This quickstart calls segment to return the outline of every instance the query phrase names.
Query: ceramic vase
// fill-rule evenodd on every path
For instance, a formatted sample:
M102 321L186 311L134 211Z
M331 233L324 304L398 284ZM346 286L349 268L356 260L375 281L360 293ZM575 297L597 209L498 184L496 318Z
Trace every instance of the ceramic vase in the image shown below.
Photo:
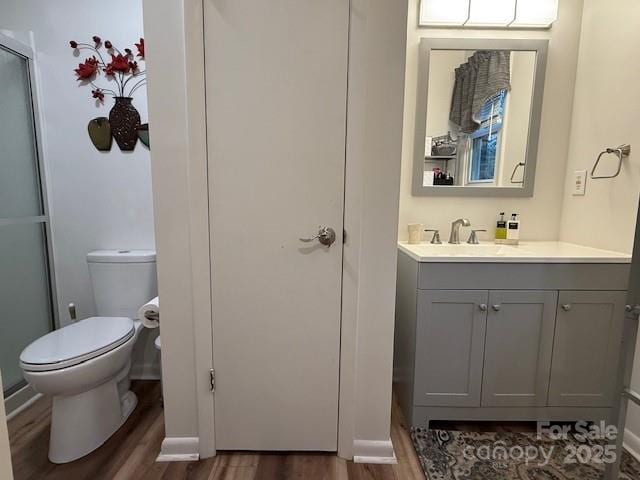
M138 130L140 126L140 116L138 111L132 104L132 97L114 97L115 103L109 114L109 121L113 137L122 151L132 151L135 147L138 137Z

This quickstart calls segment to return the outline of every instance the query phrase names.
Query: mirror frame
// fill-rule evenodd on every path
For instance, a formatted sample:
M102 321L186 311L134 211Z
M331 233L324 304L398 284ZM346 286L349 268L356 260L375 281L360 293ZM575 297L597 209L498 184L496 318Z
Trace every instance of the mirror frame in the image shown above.
M482 197L533 197L543 99L548 47L549 40L543 39L496 39L462 38L449 39L445 38L422 38L419 47L418 85L416 107L412 196L459 196ZM525 160L526 165L523 185L518 187L423 186L424 171L426 122L428 103L428 86L431 50L491 50L536 51L536 59L532 100Z

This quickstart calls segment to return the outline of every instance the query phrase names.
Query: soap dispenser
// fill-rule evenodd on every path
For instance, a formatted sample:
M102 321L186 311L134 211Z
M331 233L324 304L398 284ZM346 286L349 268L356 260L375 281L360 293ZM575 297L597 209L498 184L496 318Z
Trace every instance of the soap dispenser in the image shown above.
M505 213L501 211L500 216L497 222L496 226L495 235L495 244L505 244L507 237L507 222L505 219Z
M512 245L516 245L519 243L520 235L520 221L518 218L518 214L513 213L510 220L507 223L507 234L506 243Z

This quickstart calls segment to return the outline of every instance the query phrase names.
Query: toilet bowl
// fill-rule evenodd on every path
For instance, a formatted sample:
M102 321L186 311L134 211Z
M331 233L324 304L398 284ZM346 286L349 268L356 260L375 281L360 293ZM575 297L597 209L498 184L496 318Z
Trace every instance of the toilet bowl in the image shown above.
M123 317L92 317L47 334L29 345L20 355L20 363L25 379L35 391L53 397L49 459L54 463L66 463L77 459L100 447L127 419L137 405L137 397L129 389L129 372L131 360L131 352L141 326L140 322Z
M53 397L49 454L52 463L67 463L82 457L98 448L121 427L136 407L137 398L130 388L131 353L142 325L136 318L138 307L157 295L155 283L155 252L121 250L92 252L87 255L98 316L84 319L49 333L31 343L19 356L24 378L35 391Z

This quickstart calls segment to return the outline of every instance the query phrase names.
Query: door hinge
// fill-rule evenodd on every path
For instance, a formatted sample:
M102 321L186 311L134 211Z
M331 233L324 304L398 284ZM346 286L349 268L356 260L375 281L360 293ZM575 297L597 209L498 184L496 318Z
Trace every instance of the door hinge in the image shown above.
M215 371L214 369L210 369L209 371L210 381L210 390L213 394L215 391Z

